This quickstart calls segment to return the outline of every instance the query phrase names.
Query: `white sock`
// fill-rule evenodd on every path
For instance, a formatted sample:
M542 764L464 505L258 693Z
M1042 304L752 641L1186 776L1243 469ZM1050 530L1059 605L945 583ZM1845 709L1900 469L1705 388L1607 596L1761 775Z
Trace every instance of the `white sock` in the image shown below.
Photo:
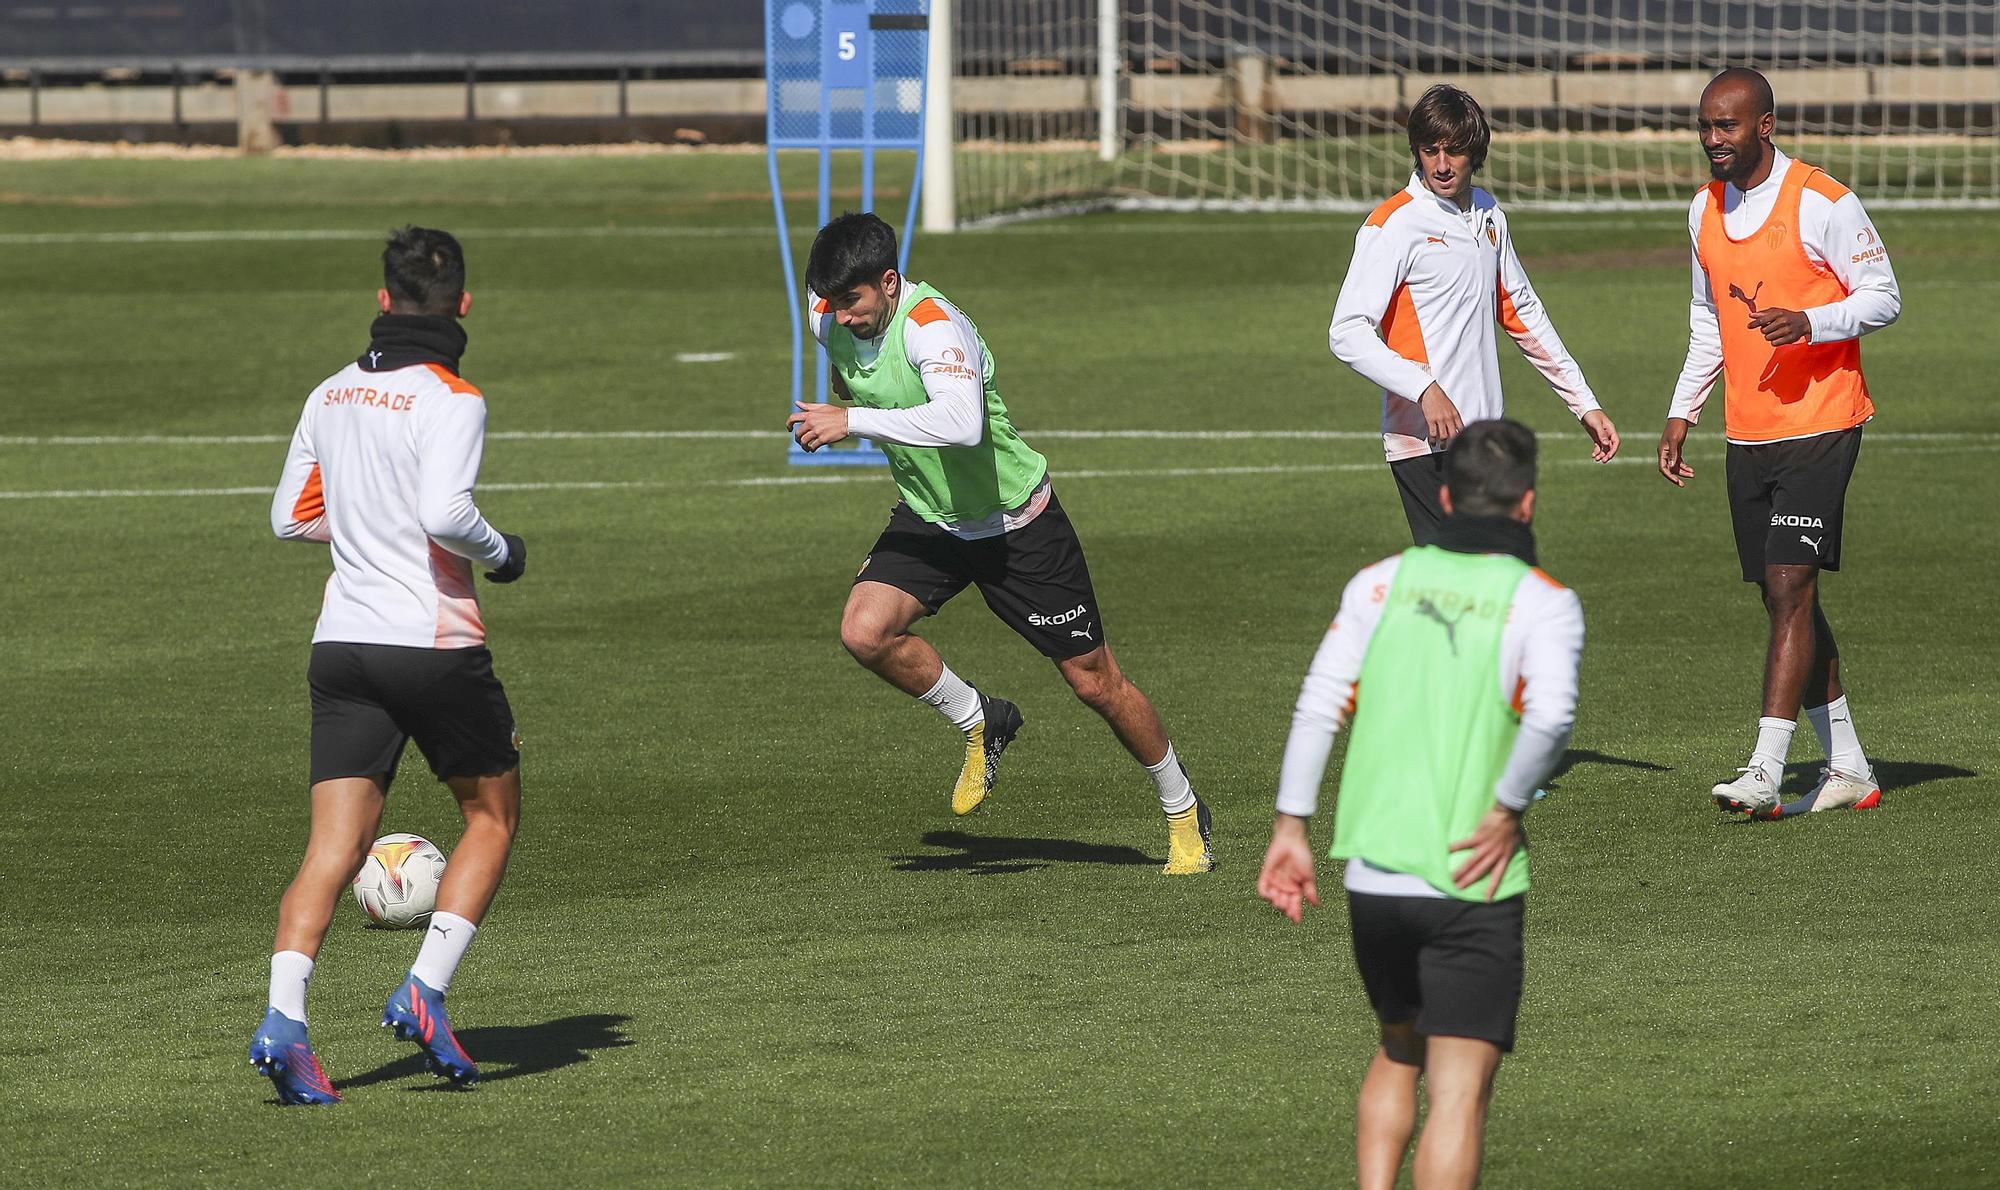
M268 1005L291 1019L304 1023L306 1019L306 999L307 985L315 966L315 961L301 952L286 950L272 955Z
M446 991L458 965L470 944L477 928L472 922L449 912L437 912L433 915L418 956L411 969L411 974L428 986L442 994Z
M1757 744L1750 761L1751 766L1761 768L1774 785L1781 782L1792 736L1796 727L1796 721L1767 716L1760 718Z
M1823 706L1807 708L1805 713L1814 730L1825 753L1830 767L1859 776L1868 775L1870 771L1853 724L1851 711L1844 695Z
M939 679L929 692L919 696L921 700L935 708L958 729L964 732L983 722L983 711L978 691L960 678L947 665L942 667Z
M1195 794L1170 742L1164 758L1155 765L1146 766L1147 773L1152 777L1164 812L1170 815L1180 814L1190 809L1195 801Z

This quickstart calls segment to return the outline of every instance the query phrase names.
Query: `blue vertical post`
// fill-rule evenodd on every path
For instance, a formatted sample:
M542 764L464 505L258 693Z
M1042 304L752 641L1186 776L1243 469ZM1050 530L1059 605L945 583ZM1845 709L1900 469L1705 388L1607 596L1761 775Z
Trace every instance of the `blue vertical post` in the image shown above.
M802 400L807 338L801 314L805 291L795 263L778 162L780 149L812 149L816 153L818 226L832 218L833 154L859 150L862 210L873 210L877 150L897 150L915 153L908 207L902 229L899 269L906 271L922 173L922 132L927 60L928 3L950 0L766 0L767 160L793 343L791 403ZM809 454L791 443L788 460L800 464L882 464L886 458L870 443L861 440L852 448L826 448ZM827 369L824 349L814 343L815 399L827 401Z

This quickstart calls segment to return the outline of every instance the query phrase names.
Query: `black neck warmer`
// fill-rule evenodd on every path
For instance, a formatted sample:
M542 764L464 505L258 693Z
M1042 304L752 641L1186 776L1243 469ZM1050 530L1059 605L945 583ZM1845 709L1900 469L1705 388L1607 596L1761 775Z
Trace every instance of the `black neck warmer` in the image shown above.
M371 372L388 371L425 363L438 363L458 375L460 360L467 344L467 335L456 319L434 315L383 314L372 322L370 348L356 361L363 370Z
M1434 543L1449 551L1465 553L1504 553L1515 557L1531 566L1536 565L1535 541L1530 526L1506 516L1485 516L1451 515L1440 524Z

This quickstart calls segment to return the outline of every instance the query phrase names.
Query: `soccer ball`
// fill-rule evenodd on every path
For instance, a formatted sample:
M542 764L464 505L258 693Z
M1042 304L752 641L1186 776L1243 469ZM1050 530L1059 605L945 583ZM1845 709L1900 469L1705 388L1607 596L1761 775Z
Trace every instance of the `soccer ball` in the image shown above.
M437 847L419 835L398 832L377 839L351 885L355 900L373 925L394 929L421 928L429 922L447 860Z

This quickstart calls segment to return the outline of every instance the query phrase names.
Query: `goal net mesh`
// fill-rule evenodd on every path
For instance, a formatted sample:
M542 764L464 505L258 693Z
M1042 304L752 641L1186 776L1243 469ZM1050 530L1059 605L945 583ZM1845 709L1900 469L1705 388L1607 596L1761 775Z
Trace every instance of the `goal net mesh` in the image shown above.
M1707 177L1692 127L1701 87L1723 65L1750 65L1767 73L1778 99L1779 146L1826 169L1874 206L1967 206L2000 204L2000 64L1994 0L1096 0L956 0L955 17L956 217L961 224L1092 207L1367 209L1405 182L1410 163L1402 123L1409 107L1432 82L1462 85L1485 106L1496 133L1481 183L1514 206L1678 208ZM1101 146L1099 3L1118 4L1114 143Z

